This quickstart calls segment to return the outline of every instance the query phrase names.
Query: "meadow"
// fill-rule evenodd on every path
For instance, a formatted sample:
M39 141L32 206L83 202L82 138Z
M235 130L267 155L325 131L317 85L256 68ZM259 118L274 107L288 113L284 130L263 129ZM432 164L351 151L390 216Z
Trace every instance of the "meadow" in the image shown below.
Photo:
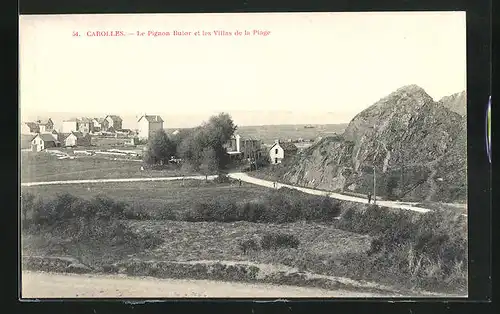
M23 187L22 191L47 199L53 198L61 194L69 193L85 199L91 199L96 196L104 195L118 201L128 204L133 212L146 216L160 218L167 213L178 213L185 212L201 202L209 202L217 199L223 202L234 202L239 203L252 201L266 195L268 188L242 183L242 187L235 183L217 184L212 181L206 182L202 180L179 180L177 181L143 182L99 183L91 184L59 185Z
M129 160L113 160L108 158L93 156L80 156L74 159L68 159L58 160L56 156L46 153L36 153L23 151L21 154L21 166L20 168L21 182L54 181L61 180L73 180L96 179L119 178L153 177L176 176L180 176L194 173L174 167L168 169L158 170L141 170L142 162Z

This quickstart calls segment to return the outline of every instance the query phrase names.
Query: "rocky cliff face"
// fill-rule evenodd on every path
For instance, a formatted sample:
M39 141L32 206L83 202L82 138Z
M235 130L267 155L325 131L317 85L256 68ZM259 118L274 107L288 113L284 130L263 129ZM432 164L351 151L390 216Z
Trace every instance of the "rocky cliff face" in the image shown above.
M466 98L466 93L467 92L463 91L462 92L453 94L453 95L443 97L443 98L438 102L450 110L459 114L462 116L466 116L467 110L466 105L467 107Z
M421 88L415 85L408 85L397 90L360 113L351 121L342 136L330 137L325 138L296 156L284 175L283 180L295 184L322 189L337 191L348 191L365 194L373 191L373 174L375 169L377 195L387 199L396 199L412 201L430 200L435 201L457 202L466 200L466 121L464 117L447 109L441 102L436 102Z

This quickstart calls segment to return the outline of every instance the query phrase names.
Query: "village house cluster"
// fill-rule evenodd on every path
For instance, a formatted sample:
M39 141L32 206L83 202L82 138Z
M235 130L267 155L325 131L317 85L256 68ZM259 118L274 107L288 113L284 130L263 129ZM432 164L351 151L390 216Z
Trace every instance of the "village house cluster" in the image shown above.
M59 132L54 126L54 121L50 118L37 120L33 122L25 122L21 123L20 131L22 136L30 136L30 149L37 152L48 148L57 147L74 147L79 146L84 147L92 145L92 138L98 136L105 136L124 137L130 139L130 143L135 145L141 140L148 140L159 130L163 129L164 120L160 116L143 114L137 121L137 130L123 129L123 119L117 115L107 115L103 118L94 118L82 117L63 120Z
M107 115L103 118L93 118L83 117L64 120L59 131L54 126L54 122L51 118L38 120L33 122L25 122L21 124L21 134L30 136L30 150L37 152L54 147L87 147L92 146L94 137L106 136L127 138L126 144L136 145L141 141L147 141L158 131L164 129L164 121L160 115L154 115L143 114L136 120L137 128L133 130L123 128L123 119L117 115ZM299 149L291 141L285 142L278 140L270 146L264 146L261 140L235 134L225 145L226 150L231 159L254 161L264 158L268 158L271 164L280 164L287 158L296 154ZM176 130L172 134L174 135L180 131Z

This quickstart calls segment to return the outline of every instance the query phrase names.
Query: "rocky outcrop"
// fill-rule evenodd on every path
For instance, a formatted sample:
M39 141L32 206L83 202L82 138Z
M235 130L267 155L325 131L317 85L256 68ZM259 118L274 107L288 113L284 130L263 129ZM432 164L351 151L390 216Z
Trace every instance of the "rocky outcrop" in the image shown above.
M453 94L453 95L443 97L439 102L442 105L450 110L459 114L462 116L466 116L467 112L466 91L461 91L463 92Z
M359 193L367 193L373 191L373 174L375 169L376 177L377 195L385 198L416 201L429 200L453 202L466 200L465 182L466 154L466 119L435 101L421 88L415 85L409 85L401 88L380 100L353 118L342 136L330 137L325 138L296 156L284 175L283 180L293 184L322 189L337 191L349 191Z

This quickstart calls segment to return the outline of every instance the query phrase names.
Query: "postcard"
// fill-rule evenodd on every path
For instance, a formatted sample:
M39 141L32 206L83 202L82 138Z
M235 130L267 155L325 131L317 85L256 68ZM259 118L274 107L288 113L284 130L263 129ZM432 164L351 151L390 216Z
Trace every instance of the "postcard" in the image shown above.
M356 12L350 13L292 13L20 15L20 96L20 140L22 298L295 298L468 297L467 201L466 12Z

